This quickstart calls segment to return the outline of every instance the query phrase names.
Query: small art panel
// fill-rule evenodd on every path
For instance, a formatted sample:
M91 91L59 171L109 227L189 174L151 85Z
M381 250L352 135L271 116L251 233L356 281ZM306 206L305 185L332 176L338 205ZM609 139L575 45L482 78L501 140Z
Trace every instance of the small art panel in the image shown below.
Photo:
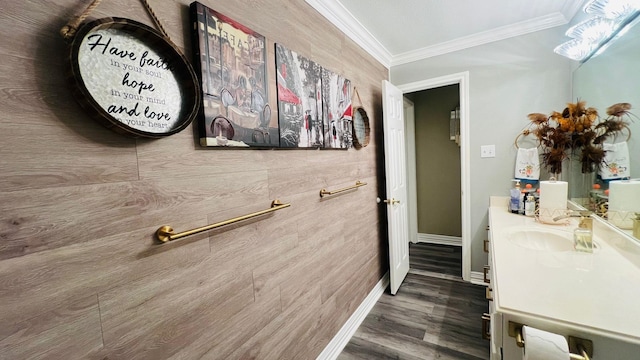
M263 36L243 25L195 1L190 6L193 37L194 60L202 87L203 96L199 119L199 132L201 146L226 147L279 147L279 135L277 118L272 113L268 98L266 62L266 42Z
M324 109L324 114L323 121L325 132L325 148L346 149L352 147L353 143L352 129L353 129L352 119L351 84L350 80L327 69L323 68L322 73L322 90Z
M278 106L278 113L280 133L280 146L292 148L314 148L323 147L324 132L322 118L323 108L322 99L321 66L313 61L279 44L275 44L276 59Z

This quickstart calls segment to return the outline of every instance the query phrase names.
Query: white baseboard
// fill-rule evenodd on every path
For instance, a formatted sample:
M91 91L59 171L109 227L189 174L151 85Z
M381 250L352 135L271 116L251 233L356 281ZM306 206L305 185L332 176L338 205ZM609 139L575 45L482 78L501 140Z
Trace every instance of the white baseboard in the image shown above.
M389 273L387 272L371 291L356 310L338 332L325 348L318 356L316 360L335 360L340 354L360 325L364 320L370 311L384 292L389 283Z
M488 286L488 283L484 282L484 274L485 273L481 272L472 271L471 274L470 282L474 284L479 285Z
M460 237L443 235L431 234L418 233L418 242L437 244L444 245L462 246L462 238Z

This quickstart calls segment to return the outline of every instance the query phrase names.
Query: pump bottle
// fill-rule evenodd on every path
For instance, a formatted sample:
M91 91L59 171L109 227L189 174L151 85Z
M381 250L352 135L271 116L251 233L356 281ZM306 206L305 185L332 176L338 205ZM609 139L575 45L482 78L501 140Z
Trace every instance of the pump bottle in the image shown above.
M510 203L509 208L511 213L515 213L515 214L519 213L519 212L521 205L520 200L521 202L521 197L520 180L514 180L515 182L515 187L510 190Z

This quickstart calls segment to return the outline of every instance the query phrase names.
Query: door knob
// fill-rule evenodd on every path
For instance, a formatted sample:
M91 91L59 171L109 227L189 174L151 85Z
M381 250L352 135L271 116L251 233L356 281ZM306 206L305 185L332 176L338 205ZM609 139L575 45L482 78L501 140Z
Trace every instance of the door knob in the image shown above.
M400 203L400 201L393 198L391 200L387 199L384 200L384 202L388 204L393 205L397 203Z

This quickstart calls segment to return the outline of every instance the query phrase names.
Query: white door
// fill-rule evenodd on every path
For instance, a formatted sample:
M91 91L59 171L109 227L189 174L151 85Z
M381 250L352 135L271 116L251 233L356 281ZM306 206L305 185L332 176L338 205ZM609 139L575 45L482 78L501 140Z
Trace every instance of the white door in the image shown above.
M396 294L409 269L408 215L407 200L407 191L405 149L405 133L403 113L403 92L387 81L383 80L382 88L383 100L383 122L387 197L386 202L388 210L388 225L390 276L390 288L392 294Z

